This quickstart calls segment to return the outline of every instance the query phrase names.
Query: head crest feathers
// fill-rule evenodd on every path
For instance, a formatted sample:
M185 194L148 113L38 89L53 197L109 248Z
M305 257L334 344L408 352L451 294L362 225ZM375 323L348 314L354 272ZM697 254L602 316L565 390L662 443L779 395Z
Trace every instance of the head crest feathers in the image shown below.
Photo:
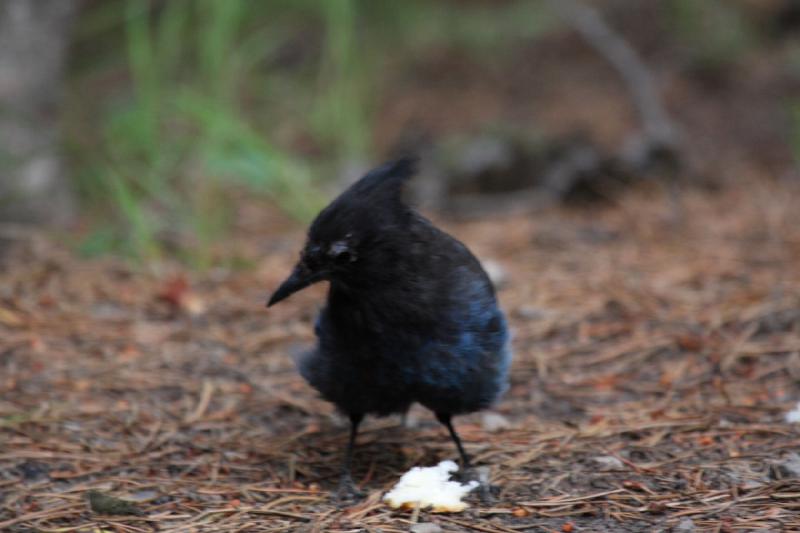
M417 170L417 158L407 157L386 163L371 170L347 189L318 215L310 229L310 236L319 239L333 238L356 229L375 228L402 225L411 211L403 204L402 197L403 185Z
M406 157L388 162L371 170L354 184L344 193L349 195L371 197L378 195L387 194L399 200L403 184L417 172L418 162L417 157Z

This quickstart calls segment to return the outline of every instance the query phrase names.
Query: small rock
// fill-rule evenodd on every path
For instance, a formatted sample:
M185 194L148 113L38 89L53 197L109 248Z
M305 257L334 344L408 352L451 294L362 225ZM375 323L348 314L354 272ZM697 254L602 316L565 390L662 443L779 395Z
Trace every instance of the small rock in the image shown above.
M497 289L507 285L509 280L509 276L506 270L498 261L491 259L484 259L481 263L489 278L492 283Z
M411 429L419 427L420 421L419 413L413 411L413 410L403 414L401 418L401 424L403 427Z
M442 528L438 524L432 523L419 523L412 526L409 531L412 533L442 533Z
M745 480L740 486L742 490L746 491L750 491L758 489L763 487L764 483L754 480Z
M800 455L796 453L792 453L784 459L773 464L773 468L779 476L776 476L781 479L788 478L800 478Z
M143 515L142 511L132 502L119 499L104 493L94 490L90 490L87 495L91 509L95 513L107 515Z
M125 307L113 302L97 302L90 307L90 313L93 319L104 321L123 321L129 318L130 314L129 310Z
M593 458L593 460L600 465L600 471L604 471L620 470L624 469L624 464L617 458L613 456L601 456Z
M482 426L485 431L492 433L507 429L511 427L511 422L504 416L495 412L485 412L482 416Z
M193 293L187 293L181 302L182 309L192 316L199 316L205 313L207 309L207 304L201 297Z
M719 427L722 428L730 428L736 425L735 424L735 423L729 419L725 418L721 418L718 423Z
M785 421L788 423L800 423L800 402L791 410L785 414Z
M693 521L689 518L684 518L675 526L674 531L676 532L691 532L695 531L695 526Z
M140 503L149 502L155 500L160 497L159 491L151 490L139 490L128 495L126 499L136 503Z
M544 318L548 315L548 312L542 309L533 306L527 305L523 305L518 307L514 312L516 316L522 319L529 320L540 320Z

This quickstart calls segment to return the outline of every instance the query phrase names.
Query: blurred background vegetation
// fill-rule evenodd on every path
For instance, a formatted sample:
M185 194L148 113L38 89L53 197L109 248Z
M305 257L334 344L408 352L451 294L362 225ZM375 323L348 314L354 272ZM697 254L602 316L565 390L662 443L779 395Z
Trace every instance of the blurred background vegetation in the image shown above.
M202 0L108 0L92 4L79 19L65 124L76 184L85 204L102 222L84 244L84 250L95 252L122 245L130 252L148 255L159 252L159 236L171 231L194 236L196 248L222 235L234 204L228 194L242 189L271 197L291 216L308 221L324 203L317 185L345 168L361 168L375 157L372 135L372 113L386 77L382 72L388 58L411 59L427 47L449 45L482 49L536 33L541 5L518 1L504 7L496 25L483 24L492 6L478 5L459 13L455 4L414 0L407 2L343 0L331 2L315 0L273 0L265 2ZM105 91L96 93L105 79Z
M591 72L581 77L560 74L583 67L570 61L581 41L545 0L268 0L98 0L82 2L71 32L59 119L68 176L80 203L78 247L87 254L117 252L144 258L170 253L201 265L211 262L208 249L228 233L242 199L262 196L290 216L306 222L342 182L403 146L409 137L434 140L499 128L525 130L525 135L557 135L558 123L530 101L553 103L552 93L581 90L576 98L563 100L566 118L580 100L589 119L578 125L565 118L563 130L588 129L607 141L619 132L605 123L613 104L606 96L586 100L594 82ZM800 153L800 98L789 97L800 74L797 3L777 0L651 0L635 3L607 0L590 2L639 51L656 78L676 121L691 135L717 135L701 125L713 120L694 108L711 97L732 116L748 115L747 99L772 98L781 115L767 117L776 107L758 107L759 116L778 124L760 142L794 144L794 154ZM760 167L768 173L786 158L782 152ZM618 130L630 130L630 115L622 111ZM618 84L612 92L625 93Z

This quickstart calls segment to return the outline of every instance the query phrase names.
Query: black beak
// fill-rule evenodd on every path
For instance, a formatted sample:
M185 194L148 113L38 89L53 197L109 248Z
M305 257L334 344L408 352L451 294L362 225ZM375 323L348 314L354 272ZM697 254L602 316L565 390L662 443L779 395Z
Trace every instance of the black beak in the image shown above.
M278 288L271 296L266 306L269 307L285 299L294 293L303 289L314 283L323 279L324 274L319 272L312 272L306 265L301 262L296 265L293 271L290 275Z

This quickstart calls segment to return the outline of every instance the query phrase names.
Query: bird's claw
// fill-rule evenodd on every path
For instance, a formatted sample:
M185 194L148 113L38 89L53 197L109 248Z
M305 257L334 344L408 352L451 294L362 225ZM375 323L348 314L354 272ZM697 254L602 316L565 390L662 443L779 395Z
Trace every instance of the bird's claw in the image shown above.
M496 500L493 492L496 488L491 485L487 482L488 483L481 483L478 488L479 496L481 503L485 506L490 506L494 504Z
M456 475L457 480L463 483L468 483L475 481L479 483L477 488L479 497L483 505L491 505L494 501L493 488L489 481L489 477L490 471L488 466L479 466L477 467L467 467Z
M341 480L338 488L333 495L333 501L340 505L344 505L357 502L364 498L364 494L358 490L350 477L346 477Z

